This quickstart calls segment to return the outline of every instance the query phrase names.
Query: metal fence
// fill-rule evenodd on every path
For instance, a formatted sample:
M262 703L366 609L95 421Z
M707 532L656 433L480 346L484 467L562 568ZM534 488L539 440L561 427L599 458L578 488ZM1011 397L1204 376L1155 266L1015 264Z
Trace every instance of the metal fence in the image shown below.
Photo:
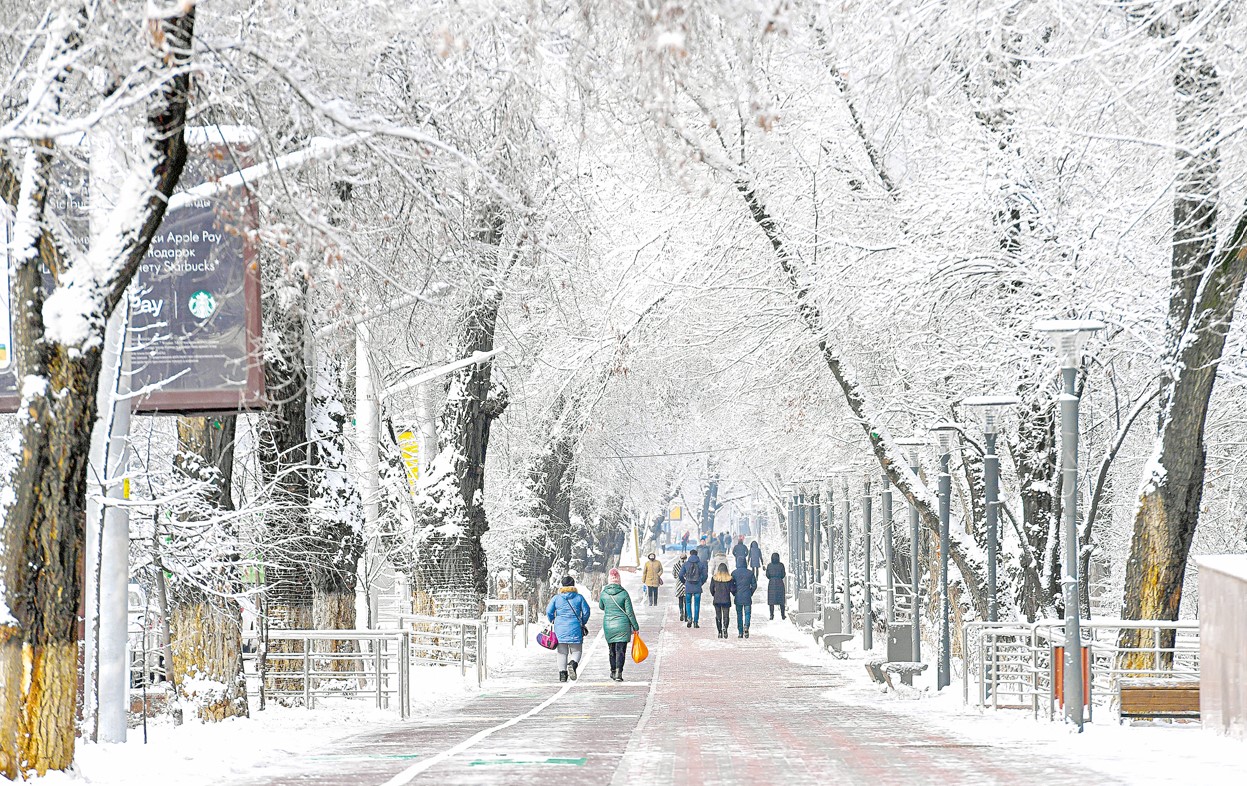
M969 622L964 627L963 702L970 703L973 682L975 703L981 707L1030 709L1037 719L1042 710L1053 720L1060 702L1057 674L1058 652L1065 644L1063 620L1043 620L1033 623L1001 622ZM1147 621L1092 618L1081 623L1081 640L1088 666L1086 702L1089 708L1113 706L1120 678L1190 679L1199 677L1199 622ZM1123 631L1135 631L1142 644L1123 648L1119 643ZM1150 668L1138 668L1139 663L1123 664L1123 657L1150 662Z
M411 661L422 663L459 666L461 674L467 674L469 670L474 672L478 684L488 677L487 625L485 620L471 619L453 619L419 615L400 615L399 623L411 639Z
M485 600L485 611L482 615L483 619L496 625L504 621L509 625L511 642L514 646L516 629L522 625L524 646L527 647L529 643L529 605L527 599L501 599L493 598Z

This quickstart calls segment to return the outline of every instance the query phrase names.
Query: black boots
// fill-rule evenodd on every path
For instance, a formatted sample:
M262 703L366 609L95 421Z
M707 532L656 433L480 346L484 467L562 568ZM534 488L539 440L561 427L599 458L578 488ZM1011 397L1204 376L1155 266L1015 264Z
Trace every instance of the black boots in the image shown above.
M611 678L613 681L622 682L623 680L622 673L622 669L611 670Z
M748 639L750 636L749 629L748 625L744 631L744 638Z
M691 628L693 625L692 621L686 621L686 628Z
M559 682L564 683L568 681L568 671L559 671Z
M577 679L577 668L578 664L574 661L568 662L568 669L566 673L569 678L573 681Z

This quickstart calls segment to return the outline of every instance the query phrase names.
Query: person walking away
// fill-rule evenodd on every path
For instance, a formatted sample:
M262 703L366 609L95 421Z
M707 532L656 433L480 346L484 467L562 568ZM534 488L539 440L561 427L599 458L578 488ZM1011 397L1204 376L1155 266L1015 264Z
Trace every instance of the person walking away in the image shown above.
M748 568L744 557L737 557L735 570L731 574L733 579L738 630L738 638L748 638L751 618L753 594L757 586L757 579L753 572Z
M732 602L732 595L735 590L735 584L725 562L720 562L710 583L710 590L714 607L719 638L727 638L728 629L730 624L730 609Z
M634 631L640 631L630 594L621 586L620 575L617 569L612 568L608 573L608 582L600 594L599 605L604 612L603 629L608 646L612 680L622 682L623 678L622 674L629 643Z
M757 541L755 540L751 542L748 555L749 561L749 566L752 570L756 580L759 574L759 570L763 564L762 552Z
M687 529L683 534L681 539L682 551L687 552L688 547L688 543L690 539L690 533Z
M574 578L570 576L564 576L558 593L553 597L548 605L546 615L553 626L558 642L557 649L560 682L577 679L577 668L582 657L584 636L591 611L586 599L576 590Z
M697 552L692 552L683 566L678 577L683 584L686 598L685 619L687 627L699 628L699 619L702 589L704 583L707 577L705 568L699 557Z
M648 605L653 606L658 606L658 589L661 583L661 577L663 573L663 566L656 558L655 553L650 553L647 561L643 568L642 583L646 590Z
M765 574L768 579L768 602L770 614L770 619L774 620L775 606L779 607L782 619L786 619L785 594L785 588L786 568L780 560L779 552L772 553L771 563L766 566Z
M672 568L671 575L676 576L676 604L680 610L680 619L681 623L686 620L685 607L685 584L680 577L683 573L688 556L687 554L681 554L679 559L676 560L675 568Z
M748 548L744 543L744 536L739 534L737 542L732 548L731 554L733 558L733 562L742 558L748 558Z

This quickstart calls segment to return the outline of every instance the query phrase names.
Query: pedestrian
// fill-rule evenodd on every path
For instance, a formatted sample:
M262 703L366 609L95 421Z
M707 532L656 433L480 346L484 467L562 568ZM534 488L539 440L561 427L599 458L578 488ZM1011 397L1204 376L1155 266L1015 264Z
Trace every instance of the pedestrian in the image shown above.
M711 553L711 545L707 536L702 535L696 550L702 563L703 573L708 570L710 563Z
M688 548L688 543L690 539L690 533L687 529L683 534L681 539L682 551L687 552Z
M748 548L744 543L744 536L739 534L737 542L732 548L731 554L734 559L733 561L742 558L747 558L749 552Z
M781 614L781 618L786 619L785 596L785 585L786 571L785 566L781 563L779 552L772 553L771 563L766 566L765 574L768 579L768 602L770 613L770 619L774 620L775 607L778 606Z
M685 619L686 627L699 628L699 619L702 589L704 583L707 577L705 568L699 557L697 552L692 552L681 569L681 573L677 578L683 582L686 599Z
M732 595L735 591L735 583L729 571L725 562L720 562L710 583L710 589L716 616L716 623L719 638L727 638L728 630L730 623L730 609L732 602Z
M577 679L577 668L582 657L584 636L587 632L587 623L591 614L590 607L584 597L576 590L574 578L569 575L562 578L560 591L549 602L546 615L553 626L558 642L557 649L560 682Z
M676 562L673 569L673 574L677 579L675 596L680 615L680 621L686 621L685 594L685 589L684 584L680 577L688 557L688 554L682 554Z
M749 550L749 566L752 570L756 580L758 576L758 572L763 563L762 552L757 541L755 540L751 542Z
M608 582L601 592L599 606L604 611L603 630L608 646L612 680L622 682L623 678L622 673L629 643L634 631L640 631L630 594L621 586L620 575L617 569L612 568L608 573Z
M748 568L744 557L736 557L736 569L731 573L734 584L735 603L738 627L738 638L748 638L752 611L753 594L757 586L757 579L753 572Z
M656 558L655 553L650 553L643 569L642 582L646 590L648 605L653 606L658 606L658 589L662 582L663 566Z

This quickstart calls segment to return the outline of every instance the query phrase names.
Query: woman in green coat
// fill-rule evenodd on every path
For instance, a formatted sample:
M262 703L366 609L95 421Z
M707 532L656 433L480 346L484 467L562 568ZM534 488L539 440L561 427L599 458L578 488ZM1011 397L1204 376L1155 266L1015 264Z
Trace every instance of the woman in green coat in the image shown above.
M603 629L610 652L611 680L623 682L622 674L629 641L634 631L639 631L639 627L629 593L621 586L620 575L617 569L611 569L608 574L609 582L601 592L599 606L604 612Z

